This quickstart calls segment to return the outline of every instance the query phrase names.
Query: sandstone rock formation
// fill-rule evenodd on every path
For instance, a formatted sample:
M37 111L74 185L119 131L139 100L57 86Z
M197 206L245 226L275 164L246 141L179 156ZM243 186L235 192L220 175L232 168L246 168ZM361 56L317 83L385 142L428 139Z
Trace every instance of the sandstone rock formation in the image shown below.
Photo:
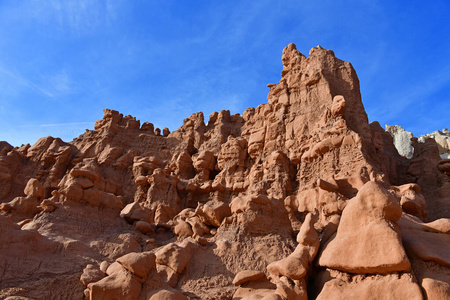
M435 131L431 133L424 135L418 137L419 142L425 142L425 140L431 138L435 140L438 146L440 156L444 159L450 159L450 134L449 129L445 128L441 131Z
M396 223L402 216L402 209L396 197L377 183L370 181L360 188L357 195L349 201L341 216L339 225L335 236L322 246L323 251L318 261L320 266L356 274L379 274L406 271L410 271L410 264L402 244L400 232Z
M201 112L189 116L178 130L159 129L113 110L105 109L103 119L95 122L95 130L86 132L69 143L50 137L40 139L36 144L14 148L4 141L0 143L0 298L13 299L345 299L447 299L450 292L450 160L440 158L438 140L428 139L423 143L413 137L411 144L414 149L411 159L400 155L394 144L395 139L376 122L369 124L361 99L358 79L352 65L335 57L334 53L319 46L311 49L308 58L299 52L293 43L283 50L281 80L276 84L269 84L268 102L234 115L226 110L210 114L207 124Z

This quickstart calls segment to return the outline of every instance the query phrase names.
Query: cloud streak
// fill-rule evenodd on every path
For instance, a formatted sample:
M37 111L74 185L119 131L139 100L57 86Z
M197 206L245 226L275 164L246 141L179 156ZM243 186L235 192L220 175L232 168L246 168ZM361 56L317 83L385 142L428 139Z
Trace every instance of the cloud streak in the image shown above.
M25 9L29 7L35 20L41 23L52 21L57 23L60 29L70 31L77 35L94 34L96 29L106 26L107 27L112 24L117 15L117 11L123 1L81 0L67 0L63 1L55 0L36 0L30 3L27 3Z
M36 92L48 97L52 98L55 96L53 93L37 84L25 78L20 75L9 70L5 68L0 65L0 73L8 77L21 85L26 87Z
M442 88L450 83L450 70L445 69L440 72L431 78L425 79L420 84L410 85L408 90L399 91L395 94L384 95L382 101L390 104L386 105L380 111L380 106L377 106L376 111L373 112L373 115L377 115L387 120L391 120L397 118L403 112L409 108L413 107L416 109L420 106L428 105L422 100L432 98L434 94Z

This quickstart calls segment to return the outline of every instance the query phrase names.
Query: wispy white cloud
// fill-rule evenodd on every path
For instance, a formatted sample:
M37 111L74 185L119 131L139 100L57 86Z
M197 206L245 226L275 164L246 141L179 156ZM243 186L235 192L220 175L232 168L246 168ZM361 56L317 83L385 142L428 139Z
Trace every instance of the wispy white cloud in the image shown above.
M0 73L4 75L8 78L13 80L14 82L26 87L36 92L45 96L53 98L54 94L50 91L44 87L43 87L32 81L25 78L19 74L15 72L9 70L5 68L0 65Z
M33 0L24 2L9 7L8 18L20 19L21 22L31 22L39 24L56 24L59 30L67 31L78 35L89 34L93 34L95 30L101 27L110 26L112 21L116 18L119 9L123 1L119 0L115 1L107 0L66 0L62 1L58 0Z
M376 95L372 95L373 101L367 106L367 112L371 120L376 120L383 124L393 125L396 124L400 125L417 136L423 134L429 133L442 127L448 126L448 112L450 109L450 102L437 95L442 95L442 91L450 84L450 69L446 67L432 76L428 76L416 77L414 81L406 82L387 89L382 93Z
M73 84L71 79L68 74L65 70L63 70L53 75L51 75L46 79L48 88L52 90L54 95L65 94L70 93L72 90L72 86Z
M62 95L65 95L73 91L73 83L68 73L64 70L57 71L56 73L44 74L46 73L40 74L38 79L32 80L24 76L16 70L12 71L11 69L4 67L0 62L0 74L4 75L3 85L13 84L21 86L23 88L32 90L37 93L50 98L55 98Z
M94 125L94 122L75 122L71 123L51 124L22 125L23 126L12 126L6 130L0 132L0 140L4 140L14 146L19 146L28 143L33 144L41 137L49 136L58 137L67 142L83 133L86 128L92 129Z
M88 32L96 27L104 21L102 13L106 12L99 6L101 6L99 1L87 1L73 0L64 2L56 1L52 1L53 7L57 8L56 10L61 23L61 25L66 25L74 32L79 34ZM55 7L55 2L57 4Z

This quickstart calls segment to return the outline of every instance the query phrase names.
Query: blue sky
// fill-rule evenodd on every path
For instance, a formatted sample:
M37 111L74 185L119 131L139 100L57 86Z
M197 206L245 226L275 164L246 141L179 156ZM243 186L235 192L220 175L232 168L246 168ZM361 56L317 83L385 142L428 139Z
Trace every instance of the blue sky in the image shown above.
M114 109L141 120L154 123L157 128L169 127L172 131L181 126L183 119L196 112L203 111L207 122L210 112L228 109L233 113L241 113L248 107L267 102L268 83L277 83L280 79L282 49L292 41L301 52L308 56L309 49L319 44L334 51L337 57L352 62L359 76L363 101L370 120L392 125L398 124L418 135L450 126L450 17L450 0L420 1L338 1L334 0L238 1L64 0L2 0L0 5L0 140L5 140L15 146L35 142L38 138L50 135L68 141L83 133L86 128L93 129L95 120L102 118L104 108Z

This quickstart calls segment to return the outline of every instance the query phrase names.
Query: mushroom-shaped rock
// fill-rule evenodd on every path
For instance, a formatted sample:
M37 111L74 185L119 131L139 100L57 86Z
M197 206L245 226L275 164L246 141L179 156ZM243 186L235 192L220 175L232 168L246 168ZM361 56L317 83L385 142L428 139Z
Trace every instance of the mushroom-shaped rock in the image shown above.
M166 137L170 134L170 130L166 127L163 129L163 136Z
M148 122L144 122L141 126L140 130L142 131L146 131L150 133L150 134L154 134L154 125L152 123Z
M342 214L339 226L336 235L325 246L319 260L319 265L325 267L351 273L385 273L410 270L410 264L402 244L398 226L395 222L399 220L402 214L402 209L395 196L376 182L367 182L358 192L356 196L349 201Z

